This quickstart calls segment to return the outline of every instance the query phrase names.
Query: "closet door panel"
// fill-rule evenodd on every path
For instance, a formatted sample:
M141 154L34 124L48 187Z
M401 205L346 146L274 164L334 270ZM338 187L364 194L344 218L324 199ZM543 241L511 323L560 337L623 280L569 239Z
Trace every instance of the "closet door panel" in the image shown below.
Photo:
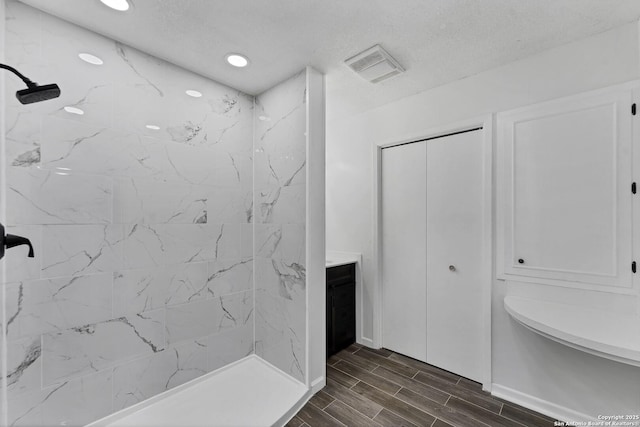
M427 362L471 379L481 381L482 314L483 210L483 130L479 130L432 140L427 143L427 212L426 216L427 270Z
M381 248L382 252L382 299L383 303L382 336L384 347L420 360L426 361L426 241L426 193L425 189L426 177L426 142L421 142L382 149L382 210L381 214L382 224Z

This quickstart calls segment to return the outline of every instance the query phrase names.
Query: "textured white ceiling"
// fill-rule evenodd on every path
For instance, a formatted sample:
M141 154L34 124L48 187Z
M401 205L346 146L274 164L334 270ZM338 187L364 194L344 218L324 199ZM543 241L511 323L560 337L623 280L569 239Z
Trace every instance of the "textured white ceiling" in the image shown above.
M638 19L640 15L640 0L146 0L129 0L133 6L125 13L113 11L97 0L20 0L28 4L250 94L258 94L310 64L327 75L327 95L334 114L352 114L516 60L559 45L613 28ZM407 73L376 85L363 81L342 63L345 59L375 44L381 44L407 69ZM250 57L251 65L244 69L233 69L223 59L228 52L240 52Z

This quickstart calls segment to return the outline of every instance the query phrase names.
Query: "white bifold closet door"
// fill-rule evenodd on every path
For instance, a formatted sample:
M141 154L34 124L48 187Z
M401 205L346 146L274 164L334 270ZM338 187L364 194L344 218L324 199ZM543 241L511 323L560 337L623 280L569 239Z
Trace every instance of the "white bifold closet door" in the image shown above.
M483 211L483 158L482 129L395 147L385 148L382 155L382 230L383 346L474 380L481 381L482 313Z
M382 229L381 244L382 256L383 346L387 348L420 360L426 361L426 242L425 238L427 229L426 218L426 141L382 149Z

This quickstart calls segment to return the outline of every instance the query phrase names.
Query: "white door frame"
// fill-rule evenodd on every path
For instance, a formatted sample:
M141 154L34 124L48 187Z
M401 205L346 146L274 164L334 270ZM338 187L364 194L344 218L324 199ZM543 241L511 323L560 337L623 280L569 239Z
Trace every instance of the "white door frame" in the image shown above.
M382 233L381 208L382 149L399 145L482 127L483 131L483 199L484 203L483 214L483 271L481 275L483 279L481 285L483 289L482 308L483 316L482 381L484 390L490 391L492 382L491 359L491 310L494 250L493 233L493 213L495 178L493 174L494 154L494 114L488 114L435 128L428 128L418 134L400 139L378 142L374 145L373 162L373 258L374 262L373 277L373 346L377 348L382 346L383 305L382 300L382 255L380 237Z

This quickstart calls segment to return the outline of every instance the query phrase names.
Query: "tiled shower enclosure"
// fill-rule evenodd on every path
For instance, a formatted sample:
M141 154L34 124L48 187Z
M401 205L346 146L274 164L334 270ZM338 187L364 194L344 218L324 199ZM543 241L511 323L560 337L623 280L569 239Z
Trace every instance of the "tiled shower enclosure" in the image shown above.
M5 62L39 83L59 83L63 94L59 99L21 106L13 95L23 84L11 75L5 76L5 156L6 232L31 238L35 248L36 258L27 258L23 247L8 251L3 264L5 381L8 400L1 405L8 425L81 425L124 408L254 353L303 383L306 379L306 196L306 75L304 71L255 98L12 0L6 0ZM104 65L87 64L77 57L82 51L102 58ZM201 98L187 97L185 90L201 91Z

